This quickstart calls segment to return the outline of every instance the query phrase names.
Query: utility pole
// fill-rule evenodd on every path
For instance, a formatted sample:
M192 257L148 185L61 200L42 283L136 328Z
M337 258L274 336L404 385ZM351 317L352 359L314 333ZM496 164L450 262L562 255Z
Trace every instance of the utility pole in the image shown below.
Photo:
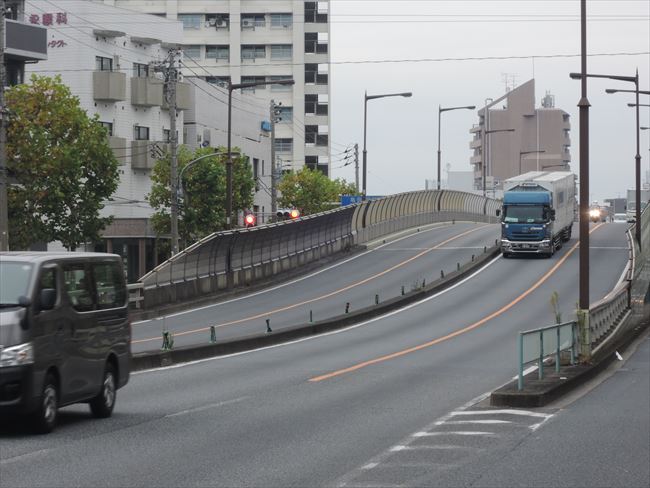
M357 193L359 190L359 152L358 143L355 143L354 149L355 165L355 182Z
M9 251L8 206L8 199L7 195L8 187L6 148L6 127L5 122L7 113L5 107L4 93L5 83L5 60L4 56L5 48L5 20L6 6L4 0L0 0L0 251Z
M171 201L170 217L171 221L171 252L172 256L177 254L179 250L178 211L178 166L177 162L178 138L176 125L177 111L177 91L178 71L176 65L176 58L178 54L178 50L170 51L165 63L159 70L164 73L165 87L165 95L166 101L169 107L170 125L170 179Z
M271 100L270 105L271 142L271 204L272 218L275 218L277 211L277 180L278 180L276 159L275 144L275 124L278 118L279 110L274 100Z

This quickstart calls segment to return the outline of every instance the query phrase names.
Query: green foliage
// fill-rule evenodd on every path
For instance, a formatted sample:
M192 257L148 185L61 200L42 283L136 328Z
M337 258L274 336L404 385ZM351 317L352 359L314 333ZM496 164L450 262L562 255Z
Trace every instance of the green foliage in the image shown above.
M226 218L226 149L222 147L218 148L200 148L193 152L181 145L178 152L178 169L179 175L188 163L202 156L218 152L222 154L200 160L183 172L182 178L184 198L179 206L179 235L185 246L189 245L214 232L225 229ZM152 191L146 198L156 211L152 218L153 228L158 235L169 235L171 227L170 211L171 203L170 178L170 154L166 155L155 163L152 174ZM233 212L251 207L253 202L254 181L250 164L245 156L233 157Z
M30 84L16 85L6 91L6 104L10 114L7 135L7 166L11 184L8 190L8 203L11 249L23 249L36 242L60 241L69 249L74 249L81 244L98 240L100 231L112 220L98 216L103 204L116 190L119 182L118 162L108 145L106 130L98 123L98 116L90 117L79 105L79 101L61 81L60 77L52 78L33 75Z
M300 209L303 215L307 215L324 211L338 206L341 194L358 194L355 186L341 179L331 180L320 171L304 167L299 171L286 174L278 186L278 190L282 193L278 203L283 207L294 207Z

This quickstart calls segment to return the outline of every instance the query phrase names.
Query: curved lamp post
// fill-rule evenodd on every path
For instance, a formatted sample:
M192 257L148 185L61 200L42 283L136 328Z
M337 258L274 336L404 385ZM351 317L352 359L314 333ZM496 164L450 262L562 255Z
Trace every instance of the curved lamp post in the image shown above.
M441 188L441 124L441 116L442 112L457 110L462 109L474 110L476 108L474 105L470 106L462 106L442 108L439 104L438 117L438 139L437 162L437 189L440 190Z
M364 98L364 124L363 161L362 198L365 202L367 193L366 189L367 179L367 154L366 143L367 121L367 104L368 100L391 97L411 97L413 93L409 92L391 94L373 95L369 95L365 91Z

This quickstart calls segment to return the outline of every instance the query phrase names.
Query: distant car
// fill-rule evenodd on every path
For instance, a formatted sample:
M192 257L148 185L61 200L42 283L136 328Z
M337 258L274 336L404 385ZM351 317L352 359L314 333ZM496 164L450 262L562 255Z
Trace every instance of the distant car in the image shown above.
M607 213L600 208L598 207L592 207L589 211L589 220L593 222L606 222L607 217Z
M615 213L614 216L614 222L627 222L627 217L626 213Z

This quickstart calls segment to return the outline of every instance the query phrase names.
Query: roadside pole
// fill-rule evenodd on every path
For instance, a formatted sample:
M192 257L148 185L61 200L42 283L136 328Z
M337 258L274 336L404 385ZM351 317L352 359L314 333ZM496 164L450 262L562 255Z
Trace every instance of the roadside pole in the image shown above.
M7 113L5 107L4 92L6 75L4 54L5 48L5 16L6 6L4 0L0 0L0 251L9 251L8 206L8 198L7 194L8 190L7 162L6 153L6 127L5 122Z

